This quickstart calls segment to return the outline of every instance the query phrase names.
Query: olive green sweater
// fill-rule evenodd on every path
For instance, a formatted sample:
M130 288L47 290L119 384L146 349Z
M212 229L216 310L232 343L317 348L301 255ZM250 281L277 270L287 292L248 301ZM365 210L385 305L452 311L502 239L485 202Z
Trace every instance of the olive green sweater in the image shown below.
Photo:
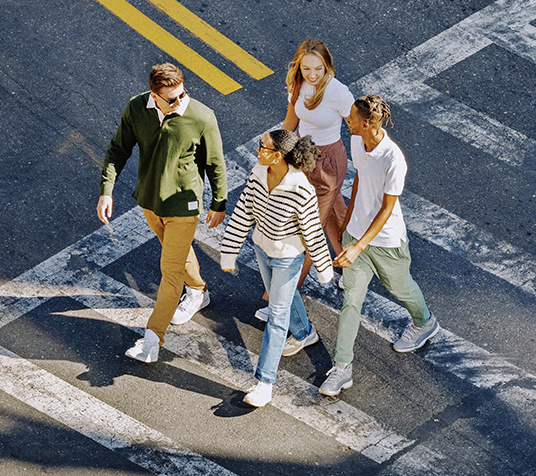
M188 107L182 116L172 114L165 116L161 125L156 108L146 108L150 92L146 92L131 99L124 111L120 125L108 148L101 177L100 190L101 195L112 195L114 184L137 143L139 148L138 182L133 195L139 205L162 217L199 215L203 207L204 178L206 173L212 189L211 211L225 211L227 189L225 165L221 139L216 119L212 111L197 100L191 98Z

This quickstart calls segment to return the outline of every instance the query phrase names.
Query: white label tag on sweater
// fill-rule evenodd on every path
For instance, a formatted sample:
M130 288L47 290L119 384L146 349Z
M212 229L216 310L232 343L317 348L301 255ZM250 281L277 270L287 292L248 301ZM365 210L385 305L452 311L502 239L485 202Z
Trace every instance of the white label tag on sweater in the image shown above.
M198 201L193 201L195 202L188 202L188 210L194 210L198 209Z

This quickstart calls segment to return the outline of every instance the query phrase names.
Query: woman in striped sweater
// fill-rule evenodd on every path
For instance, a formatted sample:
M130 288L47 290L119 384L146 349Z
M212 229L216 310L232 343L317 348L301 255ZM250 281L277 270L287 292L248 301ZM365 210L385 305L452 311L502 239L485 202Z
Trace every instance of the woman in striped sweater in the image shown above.
M259 164L254 167L226 228L221 247L221 266L224 271L233 271L238 253L252 226L256 224L252 237L261 275L269 298L269 316L265 329L255 376L260 382L246 395L244 402L254 406L263 406L270 401L281 355L289 356L318 341L318 335L308 318L297 285L304 259L304 251L308 250L317 271L318 278L321 283L329 282L333 276L331 259L320 221L316 193L304 173L314 168L317 150L309 135L300 139L292 132L285 130L275 130L263 137L257 150ZM287 339L288 329L292 335Z

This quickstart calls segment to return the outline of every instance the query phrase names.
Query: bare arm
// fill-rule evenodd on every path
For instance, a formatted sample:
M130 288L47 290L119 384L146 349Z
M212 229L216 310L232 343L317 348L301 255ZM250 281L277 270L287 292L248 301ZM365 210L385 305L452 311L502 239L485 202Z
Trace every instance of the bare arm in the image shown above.
M335 259L333 263L336 266L343 267L347 267L351 265L359 255L377 235L381 230L387 221L391 214L399 196L384 194L381 208L380 209L362 238L352 245L344 249Z
M355 200L358 190L359 178L357 170L356 173L353 184L352 189L350 201L347 210L344 220L339 231L340 238L341 237L347 226L349 222L354 209Z
M293 104L289 102L288 107L287 113L284 121L281 127L281 129L290 131L294 132L297 128L299 123L299 119L296 114L295 109Z

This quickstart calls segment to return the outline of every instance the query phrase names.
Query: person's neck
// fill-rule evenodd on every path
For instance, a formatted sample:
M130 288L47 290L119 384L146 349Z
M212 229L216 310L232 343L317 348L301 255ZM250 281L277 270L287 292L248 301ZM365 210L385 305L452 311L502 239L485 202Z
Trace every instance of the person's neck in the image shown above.
M383 139L385 135L385 131L381 128L376 129L371 129L369 133L363 138L362 136L366 152L372 152L376 147Z
M287 173L289 169L288 165L285 160L281 159L277 164L271 164L268 168L268 184L270 192L274 188L279 184Z

